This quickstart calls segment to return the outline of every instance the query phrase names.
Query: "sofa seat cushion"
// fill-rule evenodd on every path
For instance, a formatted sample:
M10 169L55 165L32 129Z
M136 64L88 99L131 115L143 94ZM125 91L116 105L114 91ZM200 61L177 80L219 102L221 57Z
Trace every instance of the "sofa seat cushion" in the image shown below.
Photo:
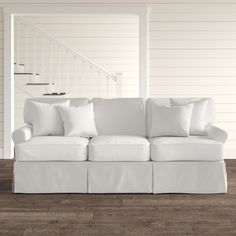
M80 137L75 137L53 136L40 136L31 138L28 142L21 143L16 145L15 149L16 153L16 160L19 161L83 161L87 160L87 146L89 142L89 139Z
M149 142L146 138L138 136L98 136L91 139L89 145L89 160L92 161L150 161L150 146Z
M151 159L154 161L219 161L223 159L223 147L222 143L213 140L205 136L190 136L188 137L161 137L153 138L149 139L151 146Z

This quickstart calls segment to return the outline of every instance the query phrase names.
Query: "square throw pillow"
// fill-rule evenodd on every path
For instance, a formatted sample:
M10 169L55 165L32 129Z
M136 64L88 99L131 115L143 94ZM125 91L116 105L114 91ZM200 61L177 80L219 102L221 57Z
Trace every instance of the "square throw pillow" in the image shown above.
M171 106L179 106L189 104L193 104L193 108L190 125L190 134L193 135L206 135L206 134L205 125L206 127L205 120L205 115L208 102L208 100L202 99L203 100L193 101L189 101L186 99L180 100L171 98Z
M188 105L168 107L164 107L155 105L152 106L152 112L151 125L149 135L149 137L168 136L189 136L189 132L191 116L192 112L193 106L192 104L188 104Z
M35 102L31 101L32 113L32 118L33 136L38 136L57 135L59 136L64 134L63 123L59 114L57 110L56 109L57 106L69 106L70 102L69 100L65 100L65 101L54 103L52 104Z
M89 137L97 136L97 131L95 123L94 116L93 103L89 103L89 104L81 106L75 107L61 107L63 106L57 107L57 108L62 118L65 132L65 136L78 136L90 138Z

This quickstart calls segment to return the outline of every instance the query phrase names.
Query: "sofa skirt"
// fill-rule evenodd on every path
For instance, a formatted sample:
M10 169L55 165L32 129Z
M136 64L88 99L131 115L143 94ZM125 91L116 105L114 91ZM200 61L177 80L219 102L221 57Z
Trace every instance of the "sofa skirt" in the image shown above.
M225 162L223 161L216 162L153 162L153 193L189 193L204 194L227 193L227 178Z
M199 194L222 193L227 192L227 180L226 169L224 161L214 162L91 162L14 162L14 169L13 191L16 193L195 193Z
M15 193L87 193L87 162L14 162L14 177L13 188Z
M91 193L152 193L152 162L89 162L88 181L88 192Z

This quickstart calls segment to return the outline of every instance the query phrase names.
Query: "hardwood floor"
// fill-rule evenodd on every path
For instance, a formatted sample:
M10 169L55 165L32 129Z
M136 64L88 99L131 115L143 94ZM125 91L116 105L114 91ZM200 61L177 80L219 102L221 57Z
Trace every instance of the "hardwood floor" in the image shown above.
M181 235L197 235L201 236L220 235L224 236L229 235L236 235L236 160L228 160L227 163L229 190L228 194L207 195L165 194L160 195L144 194L54 194L43 194L39 195L29 194L11 194L12 170L12 161L0 161L0 235L35 236L52 236L97 235L101 236L106 235Z

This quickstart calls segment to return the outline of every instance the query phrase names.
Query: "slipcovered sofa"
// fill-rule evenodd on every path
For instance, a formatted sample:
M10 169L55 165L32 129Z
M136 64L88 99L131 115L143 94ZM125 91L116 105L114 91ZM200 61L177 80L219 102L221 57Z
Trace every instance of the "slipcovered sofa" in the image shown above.
M125 98L109 99L95 98L91 100L93 104L95 121L98 135L90 138L71 136L33 136L30 116L32 112L29 104L33 101L52 104L59 101L70 100L70 106L80 106L90 103L89 99L85 98L32 98L25 101L24 114L25 126L13 132L12 137L15 144L15 154L13 192L18 193L196 193L203 194L227 192L227 179L225 163L223 157L223 146L227 138L227 133L221 129L212 125L215 116L214 101L210 98L174 98L177 103L186 104L196 101L207 100L206 111L204 118L206 135L192 135L184 137L150 135L150 128L152 121L152 106L171 107L171 98L151 98L147 99L137 98Z

